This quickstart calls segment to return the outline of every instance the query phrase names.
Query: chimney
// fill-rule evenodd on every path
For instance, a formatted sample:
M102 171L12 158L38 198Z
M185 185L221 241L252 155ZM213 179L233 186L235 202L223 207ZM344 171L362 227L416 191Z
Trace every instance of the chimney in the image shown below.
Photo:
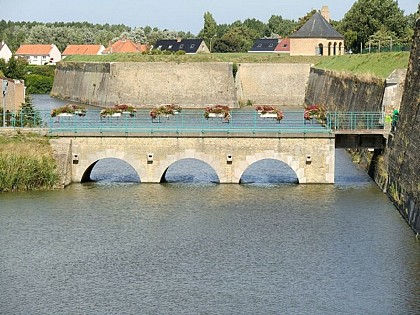
M320 13L321 13L321 14L330 24L330 11L328 7L329 6L323 6Z

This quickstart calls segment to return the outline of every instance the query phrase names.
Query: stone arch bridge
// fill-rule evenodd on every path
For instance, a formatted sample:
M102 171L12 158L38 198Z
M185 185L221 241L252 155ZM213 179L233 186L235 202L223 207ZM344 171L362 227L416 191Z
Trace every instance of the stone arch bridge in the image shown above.
M239 183L243 173L251 164L264 159L273 159L281 161L288 165L296 173L299 183L323 183L330 184L334 182L335 139L333 134L327 133L315 134L291 134L281 135L277 134L253 136L237 135L232 134L225 136L207 134L196 136L180 135L162 136L134 136L130 137L116 136L75 136L52 139L51 143L62 177L62 184L67 185L73 182L80 182L87 181L96 162L105 158L115 158L120 159L128 163L135 169L143 183L160 183L164 178L165 173L170 165L182 159L191 158L197 159L205 162L213 168L217 175L220 183Z

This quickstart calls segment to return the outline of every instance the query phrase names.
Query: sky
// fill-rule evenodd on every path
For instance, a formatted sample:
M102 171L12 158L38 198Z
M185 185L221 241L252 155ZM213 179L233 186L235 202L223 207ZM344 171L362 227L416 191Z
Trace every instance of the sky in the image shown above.
M272 15L281 15L283 18L297 20L313 9L319 10L325 5L329 7L331 20L340 20L357 0L206 0L80 0L39 0L35 1L27 0L0 0L0 20L50 22L74 22L85 21L96 24L122 24L132 27L143 27L148 26L177 31L189 31L195 35L202 29L204 22L204 12L210 12L218 24L229 24L237 20L243 21L248 18L254 18L266 23ZM399 7L407 14L416 12L418 0L398 0Z

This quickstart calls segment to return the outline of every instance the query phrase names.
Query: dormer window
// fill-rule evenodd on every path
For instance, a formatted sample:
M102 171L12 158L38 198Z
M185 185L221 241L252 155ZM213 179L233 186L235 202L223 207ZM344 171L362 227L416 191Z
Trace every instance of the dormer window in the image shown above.
M270 42L269 47L273 47L273 43L271 43Z
M195 44L191 44L190 49L191 47L191 49L195 47Z
M184 46L184 44L180 44L179 48L182 49Z
M262 44L258 44L257 47L262 47Z

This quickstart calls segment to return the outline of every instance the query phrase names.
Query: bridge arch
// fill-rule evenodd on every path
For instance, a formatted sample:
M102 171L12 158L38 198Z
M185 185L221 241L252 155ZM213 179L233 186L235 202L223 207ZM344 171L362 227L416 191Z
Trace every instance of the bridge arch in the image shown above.
M243 173L240 179L239 183L243 184L250 183L265 183L269 184L274 183L298 183L297 173L288 165L278 159L274 159L270 158L268 159L262 159L251 164Z
M279 153L275 153L272 151L268 152L255 154L251 156L247 156L244 163L239 163L236 169L236 177L239 178L239 183L246 170L253 164L260 161L265 160L276 160L281 162L287 165L296 175L298 183L306 183L306 179L305 175L304 168L300 166L300 162L291 155Z
M93 175L99 176L99 180L121 181L134 182L140 182L140 178L138 172L127 162L121 159L113 158L104 158L96 161L87 167L84 172L81 178L81 183L85 182L96 181L96 179L92 177L92 172L96 170L97 172Z
M183 177L183 181L188 182L192 180L196 182L204 181L214 183L220 183L220 180L214 168L207 163L201 160L194 158L187 158L178 160L171 164L169 166L164 172L160 180L161 183L171 181L171 175L179 178Z
M99 151L91 150L89 154L85 155L78 162L77 160L76 168L73 167L74 172L72 177L74 182L87 182L91 181L91 174L93 169L98 162L107 159L115 159L126 163L129 167L133 169L133 173L135 172L140 181L144 175L141 171L141 168L138 159L134 156L125 153L119 150L111 149L107 150L101 150Z
M213 169L216 175L219 183L221 181L222 175L220 166L214 158L210 155L200 151L186 150L187 151L176 152L172 155L167 156L162 160L161 160L157 169L156 173L159 179L158 183L159 182L163 182L167 171L170 166L177 162L188 159L193 159L201 161L207 164L211 168Z

